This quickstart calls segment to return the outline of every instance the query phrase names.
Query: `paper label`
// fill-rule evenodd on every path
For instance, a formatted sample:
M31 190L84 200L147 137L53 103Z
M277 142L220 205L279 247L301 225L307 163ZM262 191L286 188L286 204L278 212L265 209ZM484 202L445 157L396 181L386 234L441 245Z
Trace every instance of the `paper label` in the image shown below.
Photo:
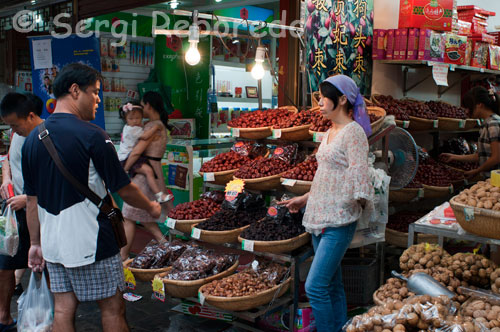
M51 39L40 39L38 40L32 40L33 60L34 68L35 70L42 69L53 68L52 55Z
M135 302L143 298L141 297L143 296L135 294L128 292L130 293L125 293L123 294L123 298L127 301L131 302Z
M203 176L204 181L215 181L215 177L214 173L204 173Z
M449 190L449 191L451 195L454 191L454 189L453 185L450 185Z
M281 129L273 129L273 132L272 137L278 139L276 138L281 138Z
M477 119L477 125L479 126L483 125L482 124L480 119Z
M418 191L418 198L424 198L424 189L422 188L421 187Z
M136 281L134 276L130 270L131 269L125 268L124 267L124 271L125 283L127 288L133 290L135 290L136 286Z
M449 67L447 64L441 63L432 63L432 74L435 81L437 85L442 86L448 86L448 73Z
M433 128L438 128L438 120L434 120L433 123Z
M167 218L166 224L168 228L175 229L176 221L176 220L171 218Z
M231 128L231 136L234 137L240 137L240 132L239 128Z
M194 227L191 232L191 237L195 239L200 239L201 235L201 230L195 227Z
M473 208L469 208L465 207L464 210L464 216L466 221L470 221L474 220L474 210Z
M465 129L466 120L460 120L459 124L459 128L463 129L464 127Z
M225 191L225 199L228 201L232 201L237 197L239 193L243 192L244 186L245 185L244 181L240 179L230 181L226 186Z
M325 133L315 132L313 135L313 141L316 142L321 142L323 139L325 135Z
M198 298L201 305L203 306L205 302L205 297L203 293L202 292L198 292Z
M253 252L254 250L254 241L248 240L243 240L242 243L242 248L243 250Z
M157 277L152 281L153 295L154 297L162 302L166 301L165 300L165 293L163 281L159 278Z
M403 121L403 128L407 129L407 127L408 129L410 125L410 121Z
M283 185L292 187L296 184L297 180L293 179L285 179L282 184Z

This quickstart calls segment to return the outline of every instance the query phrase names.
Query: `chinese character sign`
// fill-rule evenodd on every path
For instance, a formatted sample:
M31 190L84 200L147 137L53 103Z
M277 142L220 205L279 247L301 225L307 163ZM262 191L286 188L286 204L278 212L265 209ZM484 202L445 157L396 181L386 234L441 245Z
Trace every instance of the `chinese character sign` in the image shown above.
M321 82L328 77L335 74L345 74L354 79L363 94L369 94L371 88L372 62L371 58L373 33L373 0L307 0L306 32L308 61L307 66L308 74L311 85L313 91L317 91Z

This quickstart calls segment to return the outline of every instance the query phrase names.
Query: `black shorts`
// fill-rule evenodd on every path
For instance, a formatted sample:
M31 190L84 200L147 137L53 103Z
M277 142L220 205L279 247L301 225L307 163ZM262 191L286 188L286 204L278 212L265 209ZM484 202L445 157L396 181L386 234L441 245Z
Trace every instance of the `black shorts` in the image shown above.
M17 253L14 257L4 255L0 255L0 270L13 270L27 268L28 266L28 253L30 246L30 240L28 228L26 218L26 211L22 209L16 212L16 216L18 225L19 235L19 245Z

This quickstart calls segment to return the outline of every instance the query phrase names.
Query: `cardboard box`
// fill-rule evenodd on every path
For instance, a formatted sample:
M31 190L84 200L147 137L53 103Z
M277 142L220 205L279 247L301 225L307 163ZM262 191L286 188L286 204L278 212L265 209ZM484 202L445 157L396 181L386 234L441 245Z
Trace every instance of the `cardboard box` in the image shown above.
M451 31L452 27L452 19L455 0L400 0L399 24L398 28L410 28L431 29L445 31Z
M401 46L401 29L395 29L394 36L394 42L393 59L395 60L399 60L400 58L400 54L399 54Z
M500 69L500 46L493 45L489 45L489 55L488 59L489 59L488 63L488 67L489 69L498 70Z
M471 34L472 23L459 19L458 19L456 24L455 27L454 32L455 32L460 35L464 35L467 36Z
M406 59L411 60L416 60L418 56L419 38L419 31L421 31L417 28L410 28L408 31L408 37L407 50Z
M486 16L494 16L497 14L494 12L488 11L481 8L477 6L471 5L466 5L464 6L457 6L457 11L459 12L459 16L461 12L462 12L478 14Z
M496 40L496 36L489 34L472 34L474 35L470 35L468 38L472 40L483 42L491 44L496 44L497 38Z
M470 65L474 67L483 68L487 68L489 50L488 46L489 46L487 43L475 41L472 41L472 50L471 61Z
M195 119L169 119L169 123L173 128L170 133L171 137L174 138L193 138L196 136L196 132Z
M445 38L445 34L441 33L428 29L420 30L419 39L418 60L426 60L440 62L444 62Z
M387 30L381 29L375 29L373 32L373 38L374 42L373 44L372 59L377 60L382 60L386 59L386 55L387 35Z
M387 31L387 35L386 54L386 59L390 60L394 60L395 37L395 30L393 29L391 29Z
M396 32L395 50L395 54L394 59L397 60L405 60L406 58L407 49L408 37L408 29L398 29Z
M445 52L444 61L447 63L461 65L465 65L466 61L467 37L465 36L460 36L456 34L452 33L445 33Z

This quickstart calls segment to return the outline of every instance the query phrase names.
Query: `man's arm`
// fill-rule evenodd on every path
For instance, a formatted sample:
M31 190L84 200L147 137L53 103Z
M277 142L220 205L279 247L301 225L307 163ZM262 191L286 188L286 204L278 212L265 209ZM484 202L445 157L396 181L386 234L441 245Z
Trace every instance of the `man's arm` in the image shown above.
M36 272L42 272L44 268L45 263L43 259L40 241L40 224L38 215L38 211L37 196L27 196L27 209L26 213L28 229L29 229L30 239L31 246L29 250L28 265L31 268Z
M139 209L145 210L155 219L160 217L161 213L161 207L159 203L152 201L150 201L134 183L131 183L118 190L119 196L128 204Z
M2 166L2 184L0 188L0 192L1 198L5 200L9 198L8 185L13 183L12 182L11 175L10 166L8 158L7 158L3 161Z

